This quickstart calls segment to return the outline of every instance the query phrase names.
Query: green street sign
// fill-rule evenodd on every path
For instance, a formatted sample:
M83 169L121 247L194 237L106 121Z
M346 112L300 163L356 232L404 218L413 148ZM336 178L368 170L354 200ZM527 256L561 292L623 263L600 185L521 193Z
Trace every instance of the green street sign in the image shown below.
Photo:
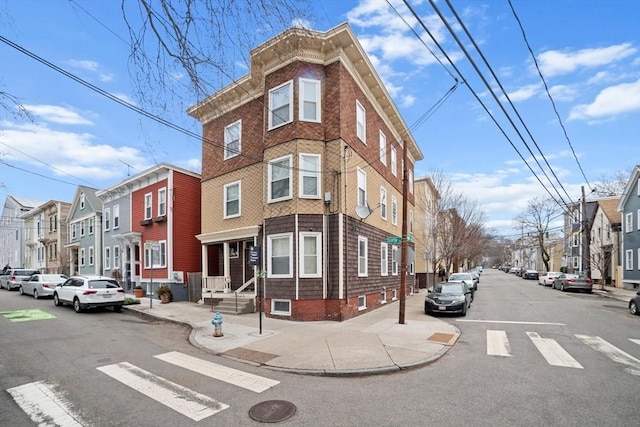
M407 235L406 238L407 242L413 242L413 236L411 235Z
M400 237L395 236L393 237L388 237L387 239L387 243L392 244L398 244L402 243L402 238Z

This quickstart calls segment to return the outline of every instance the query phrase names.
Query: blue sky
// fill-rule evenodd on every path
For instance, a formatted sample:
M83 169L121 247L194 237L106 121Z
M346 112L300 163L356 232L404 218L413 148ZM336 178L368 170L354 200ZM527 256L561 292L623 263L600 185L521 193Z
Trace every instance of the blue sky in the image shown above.
M553 196L566 202L578 200L583 185L588 193L601 179L640 163L640 2L635 0L511 1L521 28L507 0L449 0L514 106L515 112L445 1L435 2L501 103L497 102L428 0L408 2L455 66L451 65L401 0L312 0L312 18L304 24L321 32L349 21L426 157L416 165L416 178L438 169L446 173L453 184L485 212L487 229L502 235L518 235L512 220L525 209L531 198ZM0 41L0 91L16 96L32 115L33 123L16 117L10 111L0 110L0 199L10 195L46 201L52 199L71 201L78 184L105 188L156 163L167 162L199 172L201 157L200 141L153 122L67 78ZM137 105L128 62L128 37L118 1L56 0L0 0L0 34L5 38L119 98ZM172 111L150 111L200 135L200 124L184 112L196 98L177 104ZM239 65L230 74L240 77L248 72ZM235 54L248 57L247 50ZM421 42L408 25L423 38Z

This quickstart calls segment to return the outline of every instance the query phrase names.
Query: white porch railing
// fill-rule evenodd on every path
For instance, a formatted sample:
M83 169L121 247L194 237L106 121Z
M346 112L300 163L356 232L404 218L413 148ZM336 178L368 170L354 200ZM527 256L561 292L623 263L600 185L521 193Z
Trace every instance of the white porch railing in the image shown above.
M212 297L214 293L218 292L227 293L231 293L231 282L230 277L220 276L208 276L202 278L202 298L208 297Z
M239 294L252 284L255 283L255 277L253 277L250 279L239 288L235 290L236 297Z

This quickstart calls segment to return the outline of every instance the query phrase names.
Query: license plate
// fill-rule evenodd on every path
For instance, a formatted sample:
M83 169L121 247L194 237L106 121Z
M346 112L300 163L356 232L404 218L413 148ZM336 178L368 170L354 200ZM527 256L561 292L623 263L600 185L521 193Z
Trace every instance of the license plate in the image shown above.
M445 311L446 311L446 306L440 306L439 305L438 310Z
M110 294L104 294L104 298L111 298L112 295Z

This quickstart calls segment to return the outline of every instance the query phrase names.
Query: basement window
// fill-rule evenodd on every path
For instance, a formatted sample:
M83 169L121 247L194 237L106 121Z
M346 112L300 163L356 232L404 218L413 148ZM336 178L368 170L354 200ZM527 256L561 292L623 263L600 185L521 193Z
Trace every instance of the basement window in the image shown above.
M358 309L359 311L366 310L366 297L364 296L359 296L358 299Z
M271 314L287 316L291 315L291 300L286 300L272 299L271 304Z

